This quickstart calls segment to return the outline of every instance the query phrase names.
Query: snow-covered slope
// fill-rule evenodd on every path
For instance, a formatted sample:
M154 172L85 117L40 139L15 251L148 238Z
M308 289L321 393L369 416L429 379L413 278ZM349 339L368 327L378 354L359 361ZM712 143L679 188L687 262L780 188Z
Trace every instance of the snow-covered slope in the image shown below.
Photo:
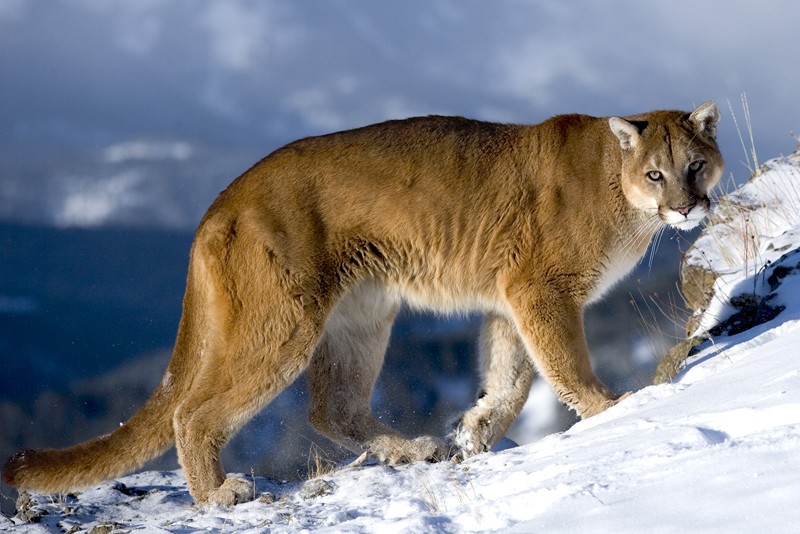
M800 359L800 218L796 192L800 188L799 157L771 161L765 172L719 204L721 210L736 208L747 226L745 241L756 247L744 254L741 235L710 225L693 251L715 277L712 295L696 320L696 333L717 332L689 359L684 369L671 383L647 387L606 412L530 445L479 456L463 463L417 464L395 468L378 465L342 468L305 484L281 484L256 476L257 500L228 509L193 507L180 471L141 473L99 485L73 497L31 496L22 507L27 517L38 517L39 524L0 519L0 530L81 532L104 525L125 531L158 532L190 532L209 529L230 532L462 532L496 530L507 532L796 532L800 524ZM734 303L749 299L769 304L771 312L754 321L725 321L744 309Z

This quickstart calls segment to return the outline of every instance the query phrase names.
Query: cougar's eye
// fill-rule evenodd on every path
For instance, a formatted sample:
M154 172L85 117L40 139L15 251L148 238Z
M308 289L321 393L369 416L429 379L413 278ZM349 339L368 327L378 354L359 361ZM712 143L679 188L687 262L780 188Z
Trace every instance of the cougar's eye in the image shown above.
M697 160L690 163L689 168L692 172L696 172L700 170L704 167L705 162L701 160Z
M649 171L647 174L647 178L652 181L656 182L662 180L663 176L661 172L656 170L652 170L654 171Z

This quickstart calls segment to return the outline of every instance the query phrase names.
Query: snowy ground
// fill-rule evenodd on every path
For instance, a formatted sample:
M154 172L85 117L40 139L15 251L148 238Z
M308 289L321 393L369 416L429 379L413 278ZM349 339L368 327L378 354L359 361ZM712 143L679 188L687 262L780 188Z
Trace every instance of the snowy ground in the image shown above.
M463 463L417 464L396 468L377 465L344 468L305 484L278 484L256 476L258 499L229 509L193 507L180 472L150 472L133 475L63 498L32 495L27 514L39 515L39 524L22 524L0 517L0 530L39 532L66 531L93 531L186 532L209 530L228 532L463 532L497 530L505 532L797 532L800 527L800 282L800 212L790 193L799 187L798 159L772 163L771 170L746 186L747 198L760 200L744 211L755 248L747 255L748 266L719 263L715 300L699 323L704 329L737 311L726 304L734 296L750 292L784 309L767 322L732 336L718 336L704 344L673 383L645 388L608 411L533 444L477 457ZM697 251L704 260L721 261L719 250L737 251L734 231L727 239L720 233Z

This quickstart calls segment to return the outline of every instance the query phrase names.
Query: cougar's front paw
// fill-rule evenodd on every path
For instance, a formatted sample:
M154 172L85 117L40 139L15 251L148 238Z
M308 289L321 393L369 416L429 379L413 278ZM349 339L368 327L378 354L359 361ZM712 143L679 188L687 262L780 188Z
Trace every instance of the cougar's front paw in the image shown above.
M460 461L487 451L491 448L492 442L491 422L488 418L474 416L467 412L464 416L455 423L451 431L447 436L447 442L450 447L450 455L453 460Z
M581 419L586 419L602 412L610 408L630 396L633 392L627 392L609 399L605 399L599 402L590 405L579 413Z

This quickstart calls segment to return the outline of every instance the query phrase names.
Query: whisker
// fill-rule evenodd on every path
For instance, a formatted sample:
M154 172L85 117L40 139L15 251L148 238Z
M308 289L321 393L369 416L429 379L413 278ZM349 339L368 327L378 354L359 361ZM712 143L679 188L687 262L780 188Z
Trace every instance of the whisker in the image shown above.
M625 255L629 254L633 249L647 234L651 233L654 227L653 224L653 220L652 218L645 221L643 225L636 229L634 233L629 235L623 242L621 252Z
M660 244L661 238L663 234L664 229L664 225L658 225L654 233L654 236L651 242L650 247L650 251L648 261L648 275L652 268L652 264L657 250Z
M637 246L641 245L642 240L646 238L649 242L652 235L662 223L657 214L645 220L643 224L639 227L631 234L626 237L622 243L620 253L623 255L629 255Z
M663 236L667 228L667 225L661 225L656 232L655 237L653 243L650 248L650 252L648 262L648 277L652 271L652 267L655 256Z

